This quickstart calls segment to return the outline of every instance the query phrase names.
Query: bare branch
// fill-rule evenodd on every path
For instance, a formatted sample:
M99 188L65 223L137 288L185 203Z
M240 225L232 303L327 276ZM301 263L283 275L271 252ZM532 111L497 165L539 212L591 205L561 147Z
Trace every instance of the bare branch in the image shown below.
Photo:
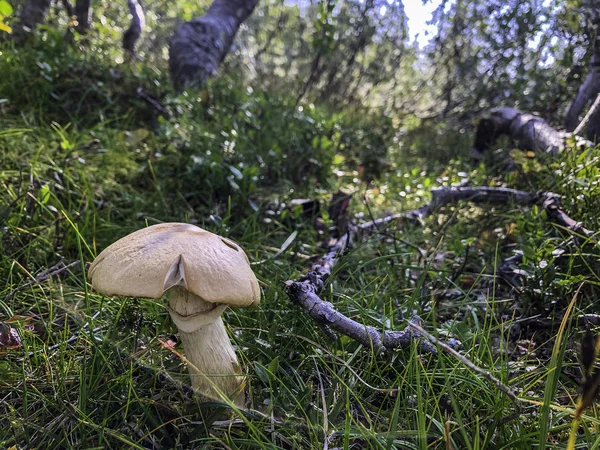
M464 365L473 371L482 376L493 384L516 404L519 406L520 399L516 395L515 391L504 384L489 372L477 366L468 359L459 353L453 348L442 342L422 328L421 326L412 322L408 322L408 327L413 329L434 344L439 346L445 352L451 355L460 361Z

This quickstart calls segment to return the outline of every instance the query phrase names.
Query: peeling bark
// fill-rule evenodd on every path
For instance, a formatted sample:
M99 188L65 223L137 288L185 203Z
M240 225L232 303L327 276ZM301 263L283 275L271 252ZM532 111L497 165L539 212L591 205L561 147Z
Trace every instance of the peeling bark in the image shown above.
M502 135L507 135L518 142L519 147L528 150L546 152L555 156L564 146L563 136L540 117L524 113L510 107L503 107L492 110L490 116L481 120L478 126L475 139L474 150L480 155L493 144Z
M135 48L138 40L145 26L145 17L143 9L139 1L137 0L127 0L129 11L131 15L130 25L123 35L123 48L130 56L134 57L136 54Z
M251 15L259 0L215 0L204 16L178 25L170 41L169 58L169 68L174 85L177 90L181 91L189 87L199 87L205 84L211 76L216 74L221 63L227 54L240 25Z

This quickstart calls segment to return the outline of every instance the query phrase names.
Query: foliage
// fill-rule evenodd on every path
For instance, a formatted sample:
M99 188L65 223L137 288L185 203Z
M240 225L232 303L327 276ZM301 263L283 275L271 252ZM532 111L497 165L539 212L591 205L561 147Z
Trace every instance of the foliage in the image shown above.
M377 355L345 336L333 341L286 298L284 282L306 272L327 236L327 201L338 188L353 193L352 218L359 221L423 206L432 188L462 184L504 186L531 191L546 189L562 194L567 212L590 229L600 230L599 148L583 153L571 147L554 161L539 154L534 159L505 145L474 165L470 158L469 120L452 114L491 105L502 84L469 65L473 54L503 56L509 40L491 44L506 26L517 30L514 39L527 39L543 28L538 9L517 18L509 3L489 29L476 2L446 6L457 13L439 17L442 39L432 44L432 66L421 67L416 50L405 41L404 18L390 27L382 21L402 18L401 4L387 3L394 15L382 17L380 2L328 3L305 8L265 1L221 75L204 91L174 97L170 90L162 48L174 17L193 17L192 3L149 3L149 21L156 25L140 48L141 61L122 62L118 36L125 23L125 6L98 6L96 28L87 36L64 37L69 23L55 16L23 47L0 43L0 199L0 413L0 447L35 448L399 448L474 449L565 448L581 374L575 350L584 330L568 319L597 311L600 265L598 245L550 225L541 207L458 205L444 208L420 225L405 223L380 230L344 254L322 295L344 314L381 329L403 329L406 317L417 311L433 334L460 338L464 355L518 391L523 403L521 413L497 389L447 354L419 355L416 348ZM131 231L162 221L188 221L232 238L245 248L264 289L260 308L227 312L226 322L248 376L249 410L243 413L224 404L206 405L176 384L187 380L185 364L169 347L179 345L163 302L104 297L91 291L85 276L88 262L107 245ZM527 70L507 80L508 98L536 108L565 94L546 83L553 77L562 83L567 51L557 42L556 64L541 70L526 52L497 60L501 71L523 61ZM446 105L436 103L445 86L432 71L461 33L445 34L459 19L480 28L468 30L462 56L450 64L465 64L463 85L454 85L449 122L433 119ZM524 253L520 287L513 289L495 275L497 266L516 249ZM572 26L573 56L586 38L566 10L552 3L547 7L553 30ZM597 448L597 411L591 410L582 416L579 444ZM322 213L320 228L290 203L299 197L320 200ZM303 94L317 52L327 55L317 66L321 74ZM246 65L243 58L268 43L266 51ZM514 25L524 17L535 22L531 29ZM482 104L471 101L470 90L484 97ZM536 319L546 319L552 327L535 327ZM358 57L350 63L351 48L359 44ZM361 12L369 8L360 31ZM346 87L356 92L345 98Z
M12 31L11 27L7 24L7 19L13 13L13 9L11 5L5 0L0 0L0 32L11 33Z

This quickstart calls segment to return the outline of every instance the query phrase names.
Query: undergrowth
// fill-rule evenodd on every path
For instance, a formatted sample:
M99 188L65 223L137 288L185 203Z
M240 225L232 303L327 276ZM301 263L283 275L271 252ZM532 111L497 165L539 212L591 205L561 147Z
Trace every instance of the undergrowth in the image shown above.
M0 350L0 447L35 448L259 448L478 449L565 448L581 375L575 351L584 328L569 320L555 347L560 322L582 282L571 317L597 310L599 252L594 241L582 245L567 232L549 223L541 207L461 205L443 208L419 226L407 223L387 228L355 245L341 260L321 297L361 323L384 329L404 329L405 319L416 311L433 334L462 340L461 353L514 389L524 401L520 410L491 384L449 355L420 355L416 346L379 355L342 335L335 342L287 299L284 282L305 273L327 236L329 197L339 189L355 193L351 211L357 221L423 206L432 188L459 184L505 186L529 191L550 190L562 195L566 211L589 229L600 230L598 149L585 154L569 149L556 160L500 149L476 166L469 159L470 134L439 124L422 128L417 119L394 120L372 112L329 111L322 106L296 105L292 95L254 90L233 74L223 74L203 92L174 97L164 69L136 63L115 65L109 54L83 54L46 29L46 37L25 50L2 44L0 63L0 240L0 317L4 331L15 330L22 345ZM226 403L206 405L170 379L186 383L186 367L164 342L176 342L175 330L162 301L101 296L92 291L86 279L87 266L98 252L117 239L144 226L165 221L188 221L235 240L245 249L264 288L259 308L228 311L225 321L248 377L248 411L232 410ZM497 266L516 249L524 253L520 286L511 287L495 275ZM591 410L580 428L581 448L600 448L597 413ZM322 228L289 201L302 197L321 201ZM551 326L537 329L531 317L548 318ZM291 237L291 245L277 257L277 250ZM59 273L45 278L44 271L53 266Z

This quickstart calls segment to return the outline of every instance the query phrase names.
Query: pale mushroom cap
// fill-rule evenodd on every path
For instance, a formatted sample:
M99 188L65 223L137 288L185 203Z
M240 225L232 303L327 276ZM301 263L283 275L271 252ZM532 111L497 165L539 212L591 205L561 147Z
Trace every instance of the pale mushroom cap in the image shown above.
M179 223L163 223L139 230L117 241L101 252L91 265L88 277L97 291L106 295L116 295L138 297L159 298L172 286L181 286L208 302L225 304L241 307L256 305L260 300L260 291L257 280L251 269L246 255L242 249L235 243L191 224Z

